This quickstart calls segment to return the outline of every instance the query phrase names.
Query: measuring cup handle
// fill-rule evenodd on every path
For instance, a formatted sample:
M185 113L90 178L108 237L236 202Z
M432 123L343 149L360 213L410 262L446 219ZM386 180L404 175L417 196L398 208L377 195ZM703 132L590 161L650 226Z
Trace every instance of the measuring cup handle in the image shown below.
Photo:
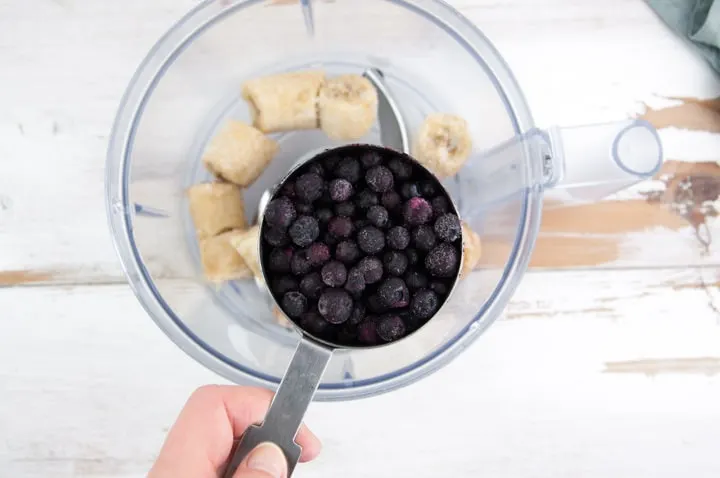
M298 345L290 364L271 403L268 411L262 424L249 427L240 439L230 456L228 464L223 474L223 478L232 478L238 467L251 451L261 443L272 442L281 448L287 460L288 468L287 477L291 476L303 450L294 440L307 409L316 391L323 374L334 351L303 338Z

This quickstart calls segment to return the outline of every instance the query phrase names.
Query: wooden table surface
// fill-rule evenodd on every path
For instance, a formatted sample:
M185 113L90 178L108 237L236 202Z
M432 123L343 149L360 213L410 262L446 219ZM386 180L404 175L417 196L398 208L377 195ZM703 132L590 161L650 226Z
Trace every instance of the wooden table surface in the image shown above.
M641 0L456 0L451 3L479 25L505 56L524 90L539 125L568 125L643 116L661 129L667 160L657 178L596 204L565 207L549 201L532 267L502 319L450 366L415 385L387 395L356 402L312 405L307 421L326 444L318 462L299 468L298 477L390 477L480 476L493 477L720 477L720 246L720 208L720 100L720 79L696 54L670 32ZM104 156L112 119L127 82L149 48L195 0L42 0L32 1L0 0L0 477L143 477L184 400L196 386L221 380L177 349L145 314L124 281L106 226L103 193ZM274 8L293 8L293 2L276 0Z

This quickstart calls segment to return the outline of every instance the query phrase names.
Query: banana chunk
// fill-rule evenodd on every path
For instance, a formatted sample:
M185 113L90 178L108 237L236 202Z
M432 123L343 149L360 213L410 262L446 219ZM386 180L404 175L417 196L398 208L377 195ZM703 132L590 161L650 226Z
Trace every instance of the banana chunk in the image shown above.
M259 243L260 235L259 226L256 225L249 229L233 236L230 240L232 245L243 260L254 276L264 282L260 265L259 250Z
M419 130L417 138L414 144L413 153L417 160L440 177L454 176L460 170L472 151L472 142L467 123L463 118L448 114L436 113L427 116Z
M477 267L482 255L482 249L480 236L474 231L470 227L467 223L462 222L463 252L463 260L462 269L460 273L460 278L465 278L473 269Z
M275 305L272 309L272 313L276 324L288 329L292 329L292 323L285 314L279 307Z
M320 128L331 138L342 140L357 140L366 134L372 126L377 116L378 98L376 89L370 81L361 75L341 75L326 82L320 90L318 101Z
M278 144L255 128L242 122L229 120L211 140L205 149L202 160L206 168L216 176L220 178L243 187L250 185L260 176L278 150Z
M247 278L252 277L252 272L240 255L231 243L232 239L242 233L242 231L232 230L213 237L200 240L200 249L201 259L204 275L209 281L218 282Z
M242 190L234 184L219 182L213 182L193 185L187 191L191 216L195 226L196 234L199 239L205 239L233 229L245 229L247 225L244 210Z
M326 77L323 71L304 71L280 74L253 79L245 82L242 86L242 96L248 102L253 118L253 125L264 133L303 129L314 129L318 127L317 101L318 93Z

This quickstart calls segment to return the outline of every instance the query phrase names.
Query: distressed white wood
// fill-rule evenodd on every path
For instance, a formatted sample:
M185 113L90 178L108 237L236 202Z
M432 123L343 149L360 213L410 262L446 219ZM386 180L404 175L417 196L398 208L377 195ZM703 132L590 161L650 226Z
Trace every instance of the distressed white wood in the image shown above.
M2 64L0 99L0 251L0 270L41 270L54 272L60 282L120 280L121 274L107 232L104 208L103 181L105 148L115 110L134 69L161 34L196 2L189 0L103 2L80 0L25 2L0 0L0 60ZM720 82L702 60L669 32L641 0L615 0L607 2L552 0L538 6L534 0L499 2L484 0L464 0L452 2L487 33L508 61L523 88L538 124L569 124L615 120L638 111L639 102L652 100L656 95L709 97L720 95ZM689 144L687 159L714 158L717 140L694 141L695 132L668 132L672 144ZM687 263L685 253L675 258L672 238L665 254L650 261L653 265L678 265ZM714 247L707 258L697 248L692 261L718 263ZM713 220L712 230L720 237L720 230ZM271 7L286 10L294 5ZM631 255L627 264L637 264Z
M0 271L48 272L36 286L0 289L0 477L141 477L148 470L166 431L193 388L219 379L178 350L152 323L125 285L107 233L103 199L103 170L107 136L119 99L136 66L160 35L196 2L192 0L131 0L117 2L90 0L0 1ZM720 475L720 324L717 268L667 269L529 273L507 311L507 315L449 367L412 387L360 402L313 405L307 420L326 444L319 462L300 468L297 476L398 477L471 476L518 477L716 477ZM506 58L522 86L539 125L609 121L640 111L640 103L661 104L664 96L718 97L720 82L698 56L671 34L641 0L507 0L456 0L451 2L483 29ZM647 239L656 241L617 266L717 264L716 249L707 257L689 245L692 235L646 232ZM670 129L662 133L676 160L717 160L717 135Z
M718 278L695 271L596 271L591 274L566 272L530 274L502 319L446 369L410 387L384 396L354 402L312 405L307 421L326 443L319 463L300 468L299 476L334 477L341 468L348 477L380 476L417 477L452 476L539 477L575 476L604 477L712 477L720 474L720 457L716 454L720 431L720 321L708 304L708 296L701 283ZM175 348L139 307L127 286L104 286L0 289L3 314L0 326L0 477L140 477L148 469L166 432L189 393L201 384L218 382L218 378ZM690 364L678 371L666 363L655 367L632 364L640 359Z

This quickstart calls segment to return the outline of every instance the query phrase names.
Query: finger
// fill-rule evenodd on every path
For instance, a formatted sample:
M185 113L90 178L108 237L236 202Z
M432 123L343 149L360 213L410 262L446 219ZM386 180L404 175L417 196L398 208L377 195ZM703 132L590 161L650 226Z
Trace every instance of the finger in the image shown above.
M274 394L266 389L231 386L218 386L223 394L225 407L228 412L228 416L232 421L234 437L239 437L250 425L262 422ZM295 440L302 449L301 462L311 461L318 456L321 450L321 443L319 439L306 425L302 424ZM259 395L252 401L256 406L251 410L243 405L243 398L249 389Z
M263 420L273 395L270 391L258 388L231 386L205 386L195 391L189 399L169 433L158 461L179 460L183 463L210 463L214 469L219 469L227 459L233 445L233 439L241 435L248 426ZM303 449L301 461L311 460L319 454L321 446L316 436L303 426L297 435L297 442Z
M234 474L232 478L287 478L288 466L285 456L282 451L277 445L270 443L262 443L255 448L251 452L240 465Z

